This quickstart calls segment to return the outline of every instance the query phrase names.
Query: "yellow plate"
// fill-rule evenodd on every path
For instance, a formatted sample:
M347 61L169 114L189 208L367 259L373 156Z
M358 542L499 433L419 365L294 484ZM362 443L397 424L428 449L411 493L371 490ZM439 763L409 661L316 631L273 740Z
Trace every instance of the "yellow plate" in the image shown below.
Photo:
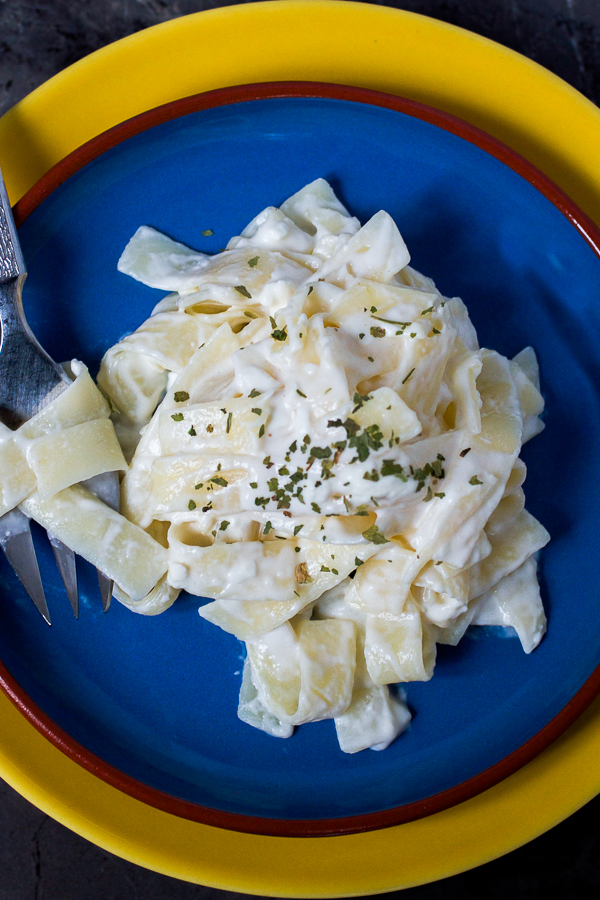
M600 223L600 113L592 104L560 80L528 60L482 38L431 19L387 8L333 0L274 0L195 14L151 28L94 53L41 86L0 120L0 156L13 203L52 165L80 144L124 119L170 100L222 86L272 80L319 80L370 87L419 100L454 113L493 134L527 157L559 185L593 218ZM489 791L448 811L387 830L334 838L272 838L224 831L173 817L118 792L63 755L27 722L4 695L0 694L0 774L27 799L75 831L113 853L170 876L229 890L287 897L336 897L384 892L439 879L481 864L520 846L568 816L600 791L600 700L596 701L566 734L530 764Z

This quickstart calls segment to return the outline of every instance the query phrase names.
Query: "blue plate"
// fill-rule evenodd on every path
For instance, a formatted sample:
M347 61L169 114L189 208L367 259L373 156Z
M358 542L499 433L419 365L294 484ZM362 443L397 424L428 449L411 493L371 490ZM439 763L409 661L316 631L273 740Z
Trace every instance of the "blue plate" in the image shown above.
M162 295L116 272L117 258L138 226L146 223L202 251L217 252L264 206L277 205L315 177L326 177L352 213L363 221L382 208L394 217L411 252L413 265L434 279L443 294L464 298L483 345L510 357L530 343L539 356L548 428L525 447L527 508L549 529L553 540L542 553L541 582L550 628L538 650L526 657L517 640L496 629L471 629L457 648L441 647L433 681L407 685L412 726L385 752L340 753L332 721L302 726L289 741L272 738L239 722L236 715L244 646L197 616L198 599L185 595L160 617L141 617L114 603L104 616L92 570L80 565L82 604L79 621L74 620L45 541L37 538L53 626L48 629L5 562L0 559L0 657L10 676L56 730L98 758L101 778L122 772L124 790L134 781L146 787L148 802L184 801L179 814L203 817L205 807L235 828L230 813L262 821L266 831L278 832L277 820L312 821L314 834L322 822L401 809L427 811L426 798L444 795L450 801L462 784L473 784L548 729L592 677L600 661L600 611L597 574L600 555L600 517L595 463L600 442L599 258L569 219L524 176L464 137L420 117L376 104L336 98L291 96L238 102L179 115L116 144L59 185L22 223L20 235L29 272L23 295L27 317L40 342L56 360L80 358L95 372L106 349L145 320Z

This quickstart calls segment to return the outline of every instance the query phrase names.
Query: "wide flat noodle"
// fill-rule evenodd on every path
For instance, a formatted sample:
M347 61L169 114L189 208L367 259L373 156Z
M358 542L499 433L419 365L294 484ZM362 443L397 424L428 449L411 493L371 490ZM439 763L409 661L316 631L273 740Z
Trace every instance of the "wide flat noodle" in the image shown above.
M12 509L36 491L45 496L50 496L70 486L107 472L125 470L127 466L113 426L109 418L109 407L92 380L86 367L77 361L72 361L71 368L76 379L39 412L13 432L4 427L0 432L0 515Z
M92 493L79 484L47 498L38 493L32 495L21 504L23 511L42 525L45 529L99 569L109 578L115 581L131 600L140 600L147 596L164 574L168 566L168 556L166 550L148 534L103 503Z
M116 583L113 587L113 593L116 598L121 603L132 611L144 615L158 615L173 605L179 595L180 591L172 587L167 582L165 574L158 582L154 588L145 596L140 599L133 599L123 590Z
M354 624L350 620L299 621L294 629L288 622L275 630L247 642L248 657L251 665L252 679L262 704L282 722L294 725L334 717L347 709L352 697L356 652Z
M367 615L366 620L365 647L365 655L368 673L375 684L385 684L414 681L426 681L432 678L436 655L435 642L431 640L429 631L423 628L420 612L413 598L409 596L406 600L402 611L396 615L380 616Z
M524 509L512 519L500 522L493 528L485 530L492 547L492 554L471 568L470 597L478 597L520 566L523 562L539 550L549 541L550 537L546 529L530 514Z
M491 588L479 596L472 625L491 625L511 627L515 630L526 653L530 653L540 642L546 630L546 619L540 595L540 591L536 573L537 566L536 559L532 555L512 572L506 575Z
M112 424L109 419L98 419L72 426L62 431L49 434L35 440L28 449L27 460L36 478L38 490L43 494L54 494L69 486L107 472L122 470L126 468L125 461Z
M2 443L0 443L0 516L13 509L30 494L36 490L37 480L27 461L24 449L11 436L7 428L8 435L2 434Z
M391 695L387 685L374 685L367 687L359 687L354 691L350 705L342 714L335 717L336 731L341 751L348 753L355 753L368 748L379 750L386 749L410 723L411 715L406 705Z
M169 580L175 587L186 587L186 578L195 577L202 580L191 586L200 588L210 583L209 596L220 595L219 599L200 608L200 616L243 640L270 631L285 622L344 579L356 568L357 563L376 552L376 547L365 544L356 546L332 545L298 539L294 541L269 541L240 544L216 543L207 548L181 547L169 570ZM203 566L193 566L188 562L202 556ZM227 557L232 564L228 568L222 565ZM186 567L186 575L180 570L178 566ZM295 547L300 547L300 553L295 553ZM202 594L202 589L192 592Z
M32 439L85 422L101 418L107 418L110 414L109 406L95 385L83 363L73 360L71 367L75 380L50 403L22 425L18 431L23 438Z
M238 714L240 720L275 737L286 738L290 737L294 730L294 726L279 719L262 704L252 678L251 667L248 658L245 659L239 697Z

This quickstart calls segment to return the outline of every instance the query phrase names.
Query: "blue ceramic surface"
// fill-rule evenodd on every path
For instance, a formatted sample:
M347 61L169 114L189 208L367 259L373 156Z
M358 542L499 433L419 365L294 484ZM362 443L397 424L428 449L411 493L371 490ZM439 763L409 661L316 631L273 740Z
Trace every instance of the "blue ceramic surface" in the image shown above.
M147 223L202 251L216 252L263 207L277 204L317 176L328 179L352 213L363 221L382 208L399 224L416 268L433 277L443 294L464 298L482 343L510 357L530 343L539 355L548 428L525 447L527 508L548 528L554 540L542 553L541 576L550 629L539 648L527 657L516 640L495 629L471 629L458 648L440 648L432 682L407 685L408 702L415 716L409 730L384 752L340 753L332 721L304 726L289 740L277 740L240 723L236 714L244 645L199 618L197 599L184 595L170 610L154 618L141 617L114 603L104 616L92 570L80 565L83 598L79 621L74 620L48 550L39 542L53 626L47 627L2 559L0 563L0 658L31 698L79 743L123 772L168 794L217 809L263 817L317 819L368 813L416 801L455 786L495 764L532 737L562 709L600 663L600 610L598 584L600 529L596 467L600 442L600 261L569 221L520 175L475 146L438 127L399 112L350 101L288 98L253 101L195 113L153 128L108 151L58 188L19 229L29 271L24 300L29 323L54 359L82 358L94 373L105 350L146 318L162 295L118 273L115 264L136 227Z

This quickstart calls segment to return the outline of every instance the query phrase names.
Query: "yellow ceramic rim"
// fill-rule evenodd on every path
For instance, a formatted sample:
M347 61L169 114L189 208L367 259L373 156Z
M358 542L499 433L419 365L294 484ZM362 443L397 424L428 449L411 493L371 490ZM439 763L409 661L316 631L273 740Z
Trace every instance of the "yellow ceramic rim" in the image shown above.
M546 70L501 46L432 19L392 9L338 0L272 0L195 14L138 33L89 56L40 87L0 119L0 158L13 203L49 168L86 140L131 116L180 97L228 85L281 80L315 80L367 87L419 100L459 116L496 136L538 166L600 224L600 112L588 101ZM489 791L447 811L382 831L331 838L274 838L225 831L178 818L152 808L112 788L72 762L35 730L4 695L0 695L0 774L22 795L71 829L117 855L173 877L227 890L283 897L338 897L380 893L440 879L496 858L541 834L582 806L600 790L600 699L595 702L567 733L531 763Z

